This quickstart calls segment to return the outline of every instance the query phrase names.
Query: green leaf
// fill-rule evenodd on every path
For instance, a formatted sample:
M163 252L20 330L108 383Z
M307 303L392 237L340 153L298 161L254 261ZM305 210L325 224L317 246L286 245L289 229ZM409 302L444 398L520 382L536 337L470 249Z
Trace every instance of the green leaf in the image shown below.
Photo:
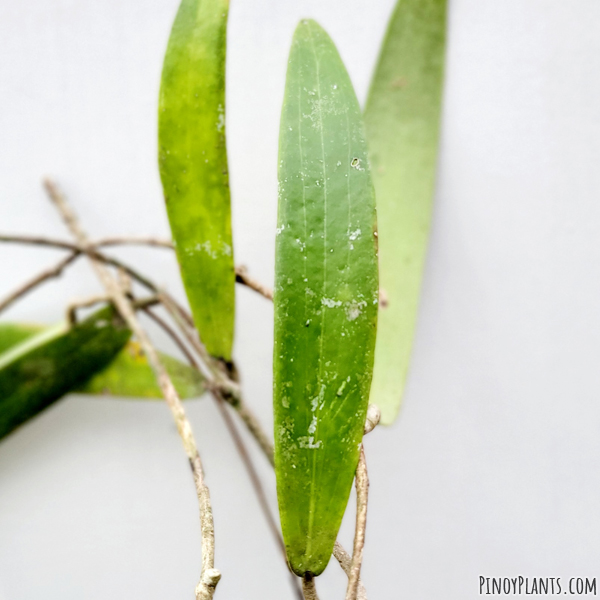
M130 340L108 365L96 373L79 388L72 390L83 394L152 399L163 399L162 393L156 382L155 376L138 343ZM202 376L197 370L168 355L158 353L174 385L182 399L197 398L205 392ZM16 323L0 323L0 355L12 347L42 331L45 326Z
M106 394L114 396L153 399L163 399L162 393L156 382L155 376L149 364L138 343L130 341L108 366L94 375L81 387L75 391L88 394ZM202 375L195 369L163 353L158 353L181 399L197 398L205 392Z
M209 352L230 361L234 332L234 291L235 279L232 244L230 197L225 132L225 67L228 0L182 0L172 29L163 67L159 104L159 165L169 219L184 283L196 325Z
M378 294L375 199L369 169L361 112L349 77L331 39L315 21L302 21L296 30L291 49L281 121L279 155L279 206L276 254L274 381L275 459L280 516L289 563L296 574L321 573L326 566L346 507L358 459L368 401L374 353Z
M97 370L110 362L126 343L131 333L110 306L100 310L79 324L70 328L65 322L47 329L28 338L0 356L0 439L71 390L85 381Z
M40 332L45 327L35 324L10 323L4 322L0 324L0 355L12 347Z
M446 0L399 0L391 19L372 83L365 111L365 123L378 208L380 267L380 283L382 292L371 399L381 410L383 424L391 424L399 411L409 363L417 315L422 276L428 240L435 179L443 80L446 16Z

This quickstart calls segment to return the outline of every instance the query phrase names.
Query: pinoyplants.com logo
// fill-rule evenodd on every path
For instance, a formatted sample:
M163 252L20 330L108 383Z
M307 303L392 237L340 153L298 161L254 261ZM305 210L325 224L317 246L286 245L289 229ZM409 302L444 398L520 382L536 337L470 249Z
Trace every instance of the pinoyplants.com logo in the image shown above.
M479 595L538 595L542 596L557 595L586 595L597 596L596 578L589 578L573 577L569 579L557 577L537 577L533 578L518 576L513 578L505 577L491 577L479 576Z

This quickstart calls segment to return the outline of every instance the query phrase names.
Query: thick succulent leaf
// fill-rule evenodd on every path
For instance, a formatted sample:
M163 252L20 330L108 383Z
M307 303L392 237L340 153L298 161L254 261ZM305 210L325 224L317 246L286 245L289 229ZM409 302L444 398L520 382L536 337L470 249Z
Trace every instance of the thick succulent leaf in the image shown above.
M331 38L313 21L302 21L295 32L289 62L280 131L279 164L279 208L276 253L274 381L275 456L279 509L289 563L296 574L310 572L317 576L326 567L346 507L358 459L370 388L375 342L378 291L375 199L370 175L361 112L350 80Z
M225 67L228 0L182 0L171 34L164 62L159 102L159 165L169 219L184 283L196 325L208 350L212 355L230 360L234 327L234 288L235 280L232 243L230 197L225 132Z
M163 399L162 393L156 382L156 378L146 358L137 342L130 341L108 366L97 373L81 387L76 391L87 394L101 394L122 397L127 397L151 399ZM160 353L160 357L177 391L182 399L197 398L204 393L203 379L198 371L176 359L164 354Z
M68 392L85 381L95 372L110 362L126 343L130 336L130 332L111 307L102 309L75 326L71 327L64 323L44 330L18 344L0 356L0 439Z
M109 395L117 397L125 397L163 400L162 393L156 382L155 376L138 343L130 340L108 365L97 372L81 386L73 390L79 393L94 395ZM197 370L168 355L159 352L161 359L171 378L174 385L182 399L196 398L202 395L205 390L203 379ZM45 326L16 323L0 323L0 354L21 342L41 332Z
M365 112L365 123L378 206L380 267L380 283L382 292L371 399L381 409L382 423L391 424L399 411L409 363L417 315L422 275L428 240L435 178L443 81L446 16L446 0L399 0L390 21L370 90Z

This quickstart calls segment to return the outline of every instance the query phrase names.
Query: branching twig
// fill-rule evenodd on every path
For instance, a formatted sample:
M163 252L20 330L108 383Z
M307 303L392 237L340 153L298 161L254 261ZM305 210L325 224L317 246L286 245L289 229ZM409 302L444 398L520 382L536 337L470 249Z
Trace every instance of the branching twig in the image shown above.
M347 576L349 577L351 572L351 564L352 560L351 557L337 540L334 545L333 554L336 559ZM359 579L357 595L357 600L367 600L367 593L361 580Z
M167 372L162 363L156 350L138 320L131 302L102 262L92 256L90 260L97 275L121 315L136 336L157 378L158 383L172 413L192 469L200 507L200 512L202 543L202 570L200 582L196 588L196 600L211 600L217 584L221 576L219 571L214 568L214 527L209 492L204 482L203 468L191 428L180 399ZM76 217L63 196L51 181L45 180L45 187L50 197L59 211L67 226L81 248L89 250L89 242Z
M165 320L147 307L142 309L146 315L162 328L173 341L185 357L188 362L198 371L199 366L191 353L174 330Z
M355 534L352 558L348 576L348 583L346 595L346 600L357 600L365 537L367 516L368 492L369 483L365 458L364 447L361 445L359 460L356 472L355 483L357 498L357 505Z
M116 236L103 238L93 243L95 247L101 247L127 245L141 245L167 249L174 249L173 243L170 240L152 237L148 237L142 236L138 237L134 236Z
M235 272L236 276L236 281L250 288L269 300L273 300L273 291L269 288L248 275L246 267L242 265L236 268Z
M287 557L285 547L277 523L272 514L260 479L244 443L233 421L223 400L215 400L240 456L249 476L260 506L272 535L281 551L287 569ZM302 600L303 597L301 589L298 584L298 578L289 570L290 582L293 590L296 596L297 600Z
M122 236L103 238L94 242L90 241L84 249L77 244L43 236L17 235L9 235L1 234L0 242L6 242L35 245L86 253L106 263L123 269L147 287L149 282L146 278L140 276L138 272L135 276L131 267L124 265L121 261L106 256L97 249L104 247L127 245L143 245L160 248L175 249L171 240L149 237ZM240 266L235 269L236 281L246 286L272 301L273 295L272 290L249 276L246 267Z
M259 421L245 403L238 385L227 377L222 370L216 368L215 362L210 356L198 338L196 330L186 326L182 316L174 305L172 299L163 292L161 296L162 303L178 323L186 338L199 355L204 366L203 373L207 381L207 389L218 399L222 399L231 405L236 411L265 454L271 465L274 465L273 446L269 438L262 428Z
M81 253L78 251L74 251L65 258L58 262L55 266L40 273L20 286L0 302L0 312L2 312L15 302L41 284L50 279L60 276L66 267L70 265Z
M333 554L348 577L348 585L346 598L352 598L358 600L367 600L366 590L360 578L360 568L362 561L362 545L364 545L364 539L366 523L366 516L368 485L368 479L364 457L364 451L361 445L361 451L356 476L357 500L357 511L355 539L352 558L344 549L339 542L335 541ZM374 403L368 407L364 430L364 435L370 433L379 423L381 416L380 410ZM356 548L359 541L360 549ZM349 591L354 595L348 596Z

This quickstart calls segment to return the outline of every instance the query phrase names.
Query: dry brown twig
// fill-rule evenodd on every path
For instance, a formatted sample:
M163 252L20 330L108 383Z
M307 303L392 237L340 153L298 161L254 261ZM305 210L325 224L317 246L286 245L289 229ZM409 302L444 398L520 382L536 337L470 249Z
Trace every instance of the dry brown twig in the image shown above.
M78 254L83 253L89 254L108 264L125 270L136 279L140 280L140 275L135 276L131 268L125 265L116 259L108 257L97 249L104 247L130 245L142 245L173 250L174 246L170 240L152 237L120 236L103 238L89 243L85 248L81 248L78 244L45 236L13 235L1 234L0 242L7 242L41 246L69 250ZM250 288L269 300L273 300L273 293L271 289L248 275L246 267L242 265L235 268L236 282L237 282ZM148 280L142 277L142 282L145 286Z
M357 600L365 538L367 515L368 495L369 481L367 471L364 448L361 444L359 460L356 472L355 480L355 484L357 496L357 504L355 534L352 557L348 577L348 582L346 594L346 600Z
M8 308L15 302L40 285L50 279L58 277L62 274L66 267L75 261L80 255L80 251L74 251L65 258L61 259L55 266L41 272L20 286L0 302L0 313Z
M93 268L118 311L136 336L156 376L159 386L172 413L192 469L200 508L202 551L202 568L200 581L196 588L196 600L209 600L213 598L214 592L221 575L214 567L214 526L209 491L205 483L202 465L193 434L180 399L156 350L138 320L131 302L103 263L95 257L89 256ZM68 228L81 248L89 250L89 242L87 236L79 224L77 217L55 184L49 180L45 180L44 185L49 196L55 205Z

